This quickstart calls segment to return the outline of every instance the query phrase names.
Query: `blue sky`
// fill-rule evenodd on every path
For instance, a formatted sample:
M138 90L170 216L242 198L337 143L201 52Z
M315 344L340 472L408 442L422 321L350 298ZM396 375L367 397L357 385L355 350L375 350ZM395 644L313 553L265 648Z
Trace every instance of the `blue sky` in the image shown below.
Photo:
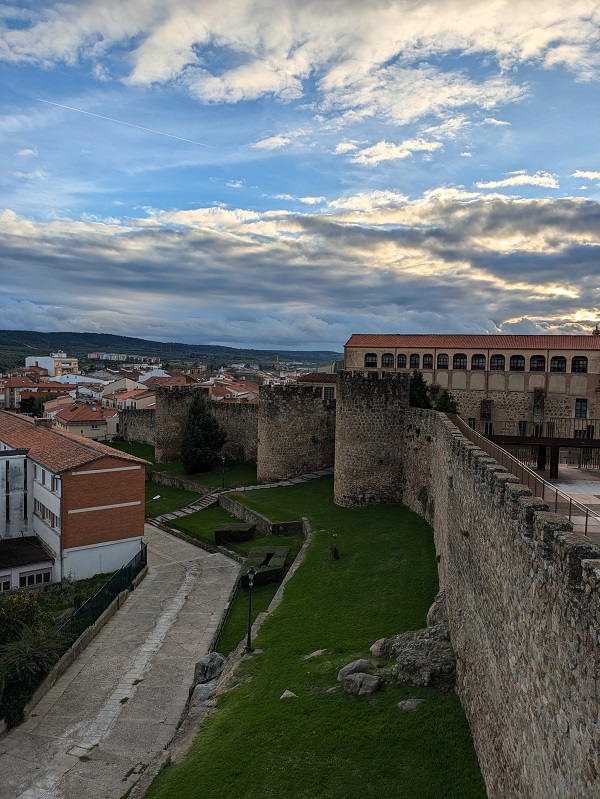
M352 332L588 332L600 318L600 102L600 2L506 2L500 0L366 1L218 0L82 0L62 3L32 1L0 5L0 328L110 332L166 340L289 349L340 349Z

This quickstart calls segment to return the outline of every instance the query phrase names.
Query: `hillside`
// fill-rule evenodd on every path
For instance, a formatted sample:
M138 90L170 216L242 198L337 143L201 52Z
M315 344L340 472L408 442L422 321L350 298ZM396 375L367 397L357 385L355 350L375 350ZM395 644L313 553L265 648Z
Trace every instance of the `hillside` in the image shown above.
M134 356L158 356L163 362L194 361L219 365L224 362L237 361L271 364L278 353L280 361L302 362L316 365L330 362L341 356L341 352L325 351L310 351L262 350L235 348L205 344L191 345L180 343L167 343L111 334L62 332L47 333L35 331L0 330L0 368L9 368L23 363L25 357L32 355L45 355L55 351L64 351L69 355L81 358L94 351L128 354Z

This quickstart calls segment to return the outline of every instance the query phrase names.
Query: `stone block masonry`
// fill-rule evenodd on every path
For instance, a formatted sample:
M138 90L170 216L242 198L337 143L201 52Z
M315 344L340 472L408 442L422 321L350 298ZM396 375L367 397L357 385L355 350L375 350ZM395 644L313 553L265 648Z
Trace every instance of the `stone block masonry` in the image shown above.
M301 474L317 471L333 465L334 453L336 404L334 400L322 400L311 387L297 386L286 386L273 388L261 387L258 420L258 445L257 478L260 483L274 482Z
M182 436L192 398L195 392L202 392L208 400L208 391L204 388L190 386L192 387L175 387L171 388L161 387L157 388L156 393L155 428L155 459L157 463L167 463L179 460Z
M336 429L334 497L336 504L349 507L386 502L397 502L401 500L402 485L404 425L409 399L409 375L402 373L388 373L379 378L376 373L368 373L366 377L359 373L341 372L338 376L338 391Z
M244 403L233 403L213 402L210 407L215 417L225 430L227 434L227 440L223 448L225 456L234 460L249 462L257 462L258 430L258 406Z
M596 799L600 796L598 664L600 660L600 549L583 536L574 533L568 520L548 512L547 506L475 445L465 440L444 415L412 408L406 415L405 460L402 481L404 503L430 520L434 528L441 587L446 593L452 642L457 655L457 692L466 711L490 799Z
M119 412L119 433L125 441L136 442L152 445L155 443L155 409L142 409L138 410L128 409Z

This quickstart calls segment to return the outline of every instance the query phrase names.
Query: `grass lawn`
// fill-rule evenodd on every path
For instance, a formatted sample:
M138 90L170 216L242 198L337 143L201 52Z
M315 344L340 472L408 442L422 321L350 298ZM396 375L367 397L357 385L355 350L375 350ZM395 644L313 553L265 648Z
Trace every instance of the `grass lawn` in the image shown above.
M207 487L221 488L224 481L225 487L232 486L236 487L256 484L256 463L240 462L226 459L224 473L221 460L219 459L213 470L209 472L188 475L179 461L170 463L156 464L155 459L155 446L134 442L121 442L105 442L111 447L144 459L150 461L153 470L187 479Z
M146 482L145 489L145 514L147 518L153 518L177 510L190 504L199 498L200 494L169 486ZM154 499L157 495L160 499Z
M247 634L249 592L239 590L234 597L231 608L215 649L224 656L229 655ZM260 612L266 611L280 584L276 583L270 583L253 589L252 596L252 624Z
M485 799L485 792L464 714L457 698L392 682L372 697L347 697L339 687L332 693L340 666L367 654L370 646L377 638L424 626L426 613L438 587L432 531L418 516L398 505L356 509L337 508L333 503L333 479L325 478L289 487L253 492L243 500L274 520L309 516L314 536L303 563L288 584L282 604L263 626L253 645L262 651L243 662L236 676L237 688L221 697L218 711L207 719L186 761L163 770L146 796L150 799L209 796L214 799L362 799L366 795L393 797L397 799ZM413 713L399 711L397 702L408 697L424 697L424 703ZM333 561L330 551L333 534L337 535L341 558ZM279 700L286 688L296 693L297 699ZM302 658L320 648L324 654L306 661Z

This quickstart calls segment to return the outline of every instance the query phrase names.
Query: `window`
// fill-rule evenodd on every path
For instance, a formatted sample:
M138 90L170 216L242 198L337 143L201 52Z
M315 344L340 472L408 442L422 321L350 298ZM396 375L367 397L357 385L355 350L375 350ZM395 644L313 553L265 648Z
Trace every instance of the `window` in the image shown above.
M4 574L0 576L0 593L10 591L11 589L11 578L10 574Z
M49 584L51 580L51 568L42 569L26 572L21 572L19 575L19 588L26 588L38 586L45 584Z
M470 428L475 429L476 427L476 418L472 417L468 418L468 424Z
M545 357L540 355L530 357L530 372L544 372L546 367L546 361Z
M449 359L447 354L438 354L437 359L437 369L448 369L449 365Z
M394 358L393 354L386 353L382 355L381 364L382 368L391 369L394 367Z
M550 363L550 372L566 373L566 358L562 356L552 356Z
M587 398L577 398L575 401L575 409L574 414L575 418L587 418Z
M505 356L498 354L496 354L490 357L490 371L505 371Z
M333 387L324 387L323 396L324 400L331 400L335 399L335 388Z
M97 424L92 424L91 427L92 430L96 430L99 429L99 425Z
M366 353L364 361L365 368L377 368L377 355L373 353Z
M588 369L588 361L587 357L576 356L572 358L571 371L573 373L587 373Z
M410 357L410 368L413 369L419 369L420 365L420 355L418 354L411 354Z
M458 353L453 356L453 369L458 370L462 370L460 369L467 370L467 358L466 354L462 353Z
M424 356L423 354L423 368L426 369L432 369L433 367L433 355L429 354L425 354Z
M405 354L399 354L397 357L397 367L398 369L402 369L406 368L407 364L407 358Z
M519 420L518 423L518 435L521 436L525 436L527 433L527 421L525 420Z
M486 357L482 354L477 354L472 356L471 361L471 370L485 370L486 366Z
M525 371L525 357L518 355L513 355L510 359L510 371Z

